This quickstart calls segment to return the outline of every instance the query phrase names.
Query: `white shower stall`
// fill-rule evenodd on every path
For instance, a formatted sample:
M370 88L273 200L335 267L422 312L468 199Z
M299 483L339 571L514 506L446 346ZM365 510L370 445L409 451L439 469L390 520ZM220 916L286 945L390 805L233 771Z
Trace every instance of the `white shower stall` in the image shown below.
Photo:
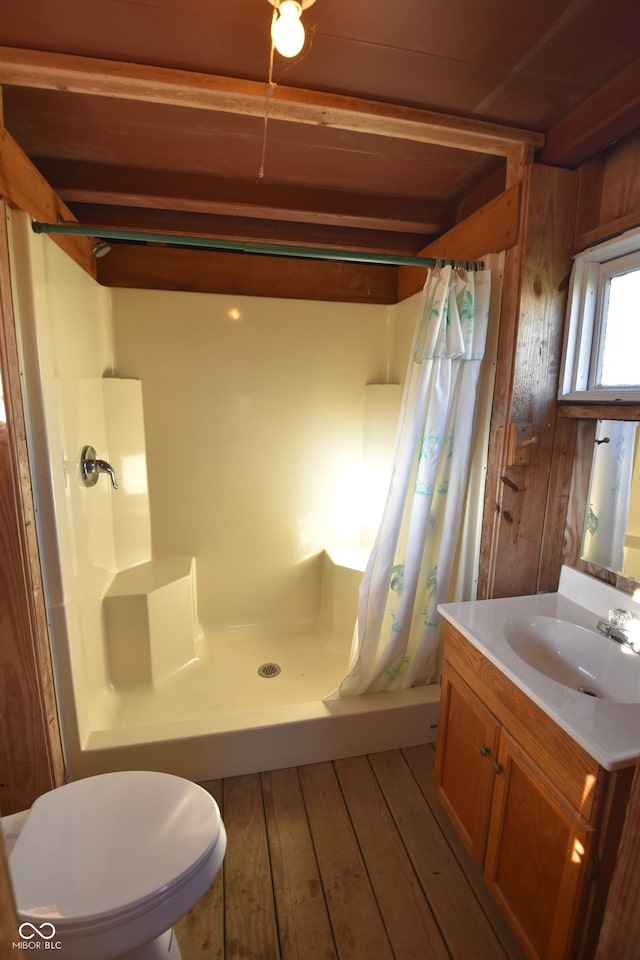
M410 301L393 307L101 288L46 237L33 235L26 215L11 215L12 273L50 632L67 763L72 777L121 768L155 768L202 780L428 741L436 736L438 686L323 702L346 672L356 612L358 586L385 496L404 372L414 328L416 305ZM105 472L90 489L82 484L79 452L89 443L114 469L118 490Z

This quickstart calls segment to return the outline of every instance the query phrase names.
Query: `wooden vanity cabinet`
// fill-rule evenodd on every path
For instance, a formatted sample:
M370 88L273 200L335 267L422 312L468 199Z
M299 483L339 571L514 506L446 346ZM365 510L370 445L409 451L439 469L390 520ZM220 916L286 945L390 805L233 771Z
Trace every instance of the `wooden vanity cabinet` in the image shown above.
M445 664L443 672L435 766L436 784L442 804L479 869L483 869L488 835L495 775L491 761L497 760L500 726L495 718L462 680Z
M441 802L528 956L542 960L582 960L593 957L630 789L633 767L614 772L606 771L454 628L447 626L434 780Z

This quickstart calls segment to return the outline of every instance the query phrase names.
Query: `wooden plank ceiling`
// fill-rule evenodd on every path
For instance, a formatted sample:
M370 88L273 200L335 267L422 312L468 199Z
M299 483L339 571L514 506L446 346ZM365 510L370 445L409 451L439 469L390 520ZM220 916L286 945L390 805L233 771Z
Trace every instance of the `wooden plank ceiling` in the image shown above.
M419 0L317 0L302 14L307 36L302 54L290 61L275 53L269 87L271 4L266 0L69 0L22 0L8 5L0 19L0 73L5 128L81 223L208 235L235 240L310 245L414 255L504 188L507 148L495 148L500 136L536 146L543 161L572 167L639 125L640 107L640 3L631 0L585 0L542 0L514 5L512 0L459 0L458 4ZM449 136L415 136L415 124L429 123L436 111ZM452 135L471 130L469 141Z

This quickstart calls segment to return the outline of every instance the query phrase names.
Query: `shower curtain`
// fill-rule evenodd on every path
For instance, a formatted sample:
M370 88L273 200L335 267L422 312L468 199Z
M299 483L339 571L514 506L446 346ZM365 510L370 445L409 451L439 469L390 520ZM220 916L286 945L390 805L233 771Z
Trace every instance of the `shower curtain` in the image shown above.
M391 480L383 516L362 581L348 675L327 699L431 683L438 669L439 603L447 600L455 560L466 491L478 379L485 346L489 314L490 270L475 272L444 267L430 270L422 293L401 408Z
M619 573L624 571L624 548L629 512L637 423L629 421L601 420L598 426L598 433L593 458L583 544L582 559Z

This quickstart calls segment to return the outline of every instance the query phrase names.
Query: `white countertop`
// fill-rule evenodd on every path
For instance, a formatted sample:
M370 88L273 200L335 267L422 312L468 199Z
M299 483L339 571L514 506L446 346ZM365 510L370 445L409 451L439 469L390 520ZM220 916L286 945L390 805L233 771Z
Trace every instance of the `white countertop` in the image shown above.
M601 582L564 566L557 593L510 598L440 604L438 611L488 659L549 715L563 729L606 769L611 770L633 763L640 754L640 703L622 703L590 697L548 678L522 660L509 645L503 631L506 621L518 617L552 617L571 622L594 631L598 619L607 619L609 608L622 607L640 616L640 605L624 594ZM615 642L603 636L602 643Z

